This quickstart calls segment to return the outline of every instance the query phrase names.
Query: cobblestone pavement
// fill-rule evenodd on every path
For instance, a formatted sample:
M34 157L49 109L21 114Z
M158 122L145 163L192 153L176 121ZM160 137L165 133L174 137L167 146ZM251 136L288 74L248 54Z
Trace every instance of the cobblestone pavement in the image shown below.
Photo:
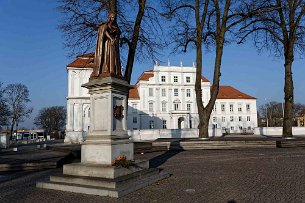
M105 197L93 196L35 188L35 182L42 180L47 180L50 175L60 174L62 169L56 169L27 173L20 175L5 173L0 174L0 202L37 202L41 203L48 202L118 202L183 202L244 202L305 202L305 149L299 148L288 148L284 149L255 149L233 150L198 150L177 152L173 151L136 155L140 158L152 158L151 162L153 166L158 166L173 175L169 178L118 199L109 198Z

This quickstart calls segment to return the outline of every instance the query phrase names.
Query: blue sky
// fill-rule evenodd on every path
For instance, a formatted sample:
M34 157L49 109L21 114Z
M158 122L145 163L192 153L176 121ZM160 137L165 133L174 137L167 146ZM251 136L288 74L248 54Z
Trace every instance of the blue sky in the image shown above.
M57 0L0 0L0 62L0 81L6 85L12 83L20 83L24 84L28 87L30 92L31 105L35 109L30 119L19 126L24 127L33 128L32 121L40 109L44 107L59 105L66 105L67 87L67 78L66 65L71 62L74 58L67 58L68 51L63 48L63 41L62 34L56 27L61 18L61 14L56 10L57 4ZM225 47L222 68L221 84L233 86L238 89L257 98L258 105L265 103L265 97L267 101L276 101L281 102L283 99L283 87L284 75L283 62L281 59L270 56L269 52L259 54L251 44L239 45L233 44ZM300 102L305 104L305 74L304 59L296 57L293 69L293 73L295 89L295 101ZM185 54L178 54L174 55L168 54L170 50L165 50L161 59L165 66L169 58L171 65L179 65L181 59L184 66L192 66L192 62L196 60L194 50ZM210 80L212 79L213 69L212 71L214 57L213 53L206 53L203 57L203 74ZM134 67L134 72L132 81L134 82L143 70L153 69L150 61L141 64L136 63Z

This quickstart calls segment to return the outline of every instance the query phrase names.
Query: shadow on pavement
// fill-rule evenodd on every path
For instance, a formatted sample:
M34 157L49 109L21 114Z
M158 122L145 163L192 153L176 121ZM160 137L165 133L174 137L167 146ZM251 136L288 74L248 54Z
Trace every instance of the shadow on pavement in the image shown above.
M149 167L152 168L156 168L163 164L169 159L176 155L182 151L184 151L180 144L180 139L179 141L175 141L171 142L168 150L164 153L153 158L149 160Z

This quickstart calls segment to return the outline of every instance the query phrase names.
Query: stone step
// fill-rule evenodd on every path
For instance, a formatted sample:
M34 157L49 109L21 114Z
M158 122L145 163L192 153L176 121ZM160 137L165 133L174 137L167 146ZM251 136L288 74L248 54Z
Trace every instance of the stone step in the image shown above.
M63 166L63 174L65 175L80 176L95 177L104 178L109 178L114 179L118 177L126 175L149 168L149 161L145 160L136 160L133 165L128 168L118 167L107 165L98 164L80 163L76 163L68 164Z
M90 177L80 176L62 175L54 176L50 176L50 181L53 182L65 183L70 184L74 184L87 185L100 187L111 188L118 188L131 183L137 181L141 178L145 178L153 175L157 175L159 173L159 169L155 168L150 168L152 169L147 169L140 171L127 175L113 179Z
M200 149L225 149L246 148L275 148L276 146L276 142L274 141L188 141L182 142L184 141L180 142L155 142L153 143L153 147L167 147L167 149L174 150L181 150Z
M145 177L139 177L136 181L132 181L132 183L124 185L124 186L117 188L108 188L89 185L84 185L77 183L79 184L52 182L37 182L36 187L40 188L57 190L70 192L86 194L93 195L106 196L115 197L117 198L142 188L154 183L162 179L169 177L169 174L161 172L160 173Z
M287 148L302 147L304 148L305 146L305 141L293 140L287 140L283 141L276 141L276 146L279 148Z
M15 171L32 170L37 170L46 169L57 168L58 164L56 161L51 161L49 162L38 162L30 163L32 162L26 163L16 163L4 164L0 164L0 172L11 171Z

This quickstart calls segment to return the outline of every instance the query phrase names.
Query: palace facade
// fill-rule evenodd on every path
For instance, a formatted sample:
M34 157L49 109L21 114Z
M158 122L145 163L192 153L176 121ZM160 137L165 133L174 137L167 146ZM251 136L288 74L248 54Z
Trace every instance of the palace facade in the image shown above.
M172 129L197 128L199 122L194 84L195 84L196 67L172 66L165 66L155 65L153 70L145 71L138 79L135 85L131 88L129 93L127 122L129 130L154 129ZM66 142L80 142L86 137L90 128L90 97L87 90L80 86L88 81L93 67L93 54L86 54L79 57L67 66L68 74L67 120L66 131ZM217 98L210 120L210 127L219 128L228 133L239 133L252 132L257 125L257 115L256 98L241 92L233 87L229 86L220 86L219 92ZM202 99L204 106L209 102L211 83L203 75L201 79L202 93Z

